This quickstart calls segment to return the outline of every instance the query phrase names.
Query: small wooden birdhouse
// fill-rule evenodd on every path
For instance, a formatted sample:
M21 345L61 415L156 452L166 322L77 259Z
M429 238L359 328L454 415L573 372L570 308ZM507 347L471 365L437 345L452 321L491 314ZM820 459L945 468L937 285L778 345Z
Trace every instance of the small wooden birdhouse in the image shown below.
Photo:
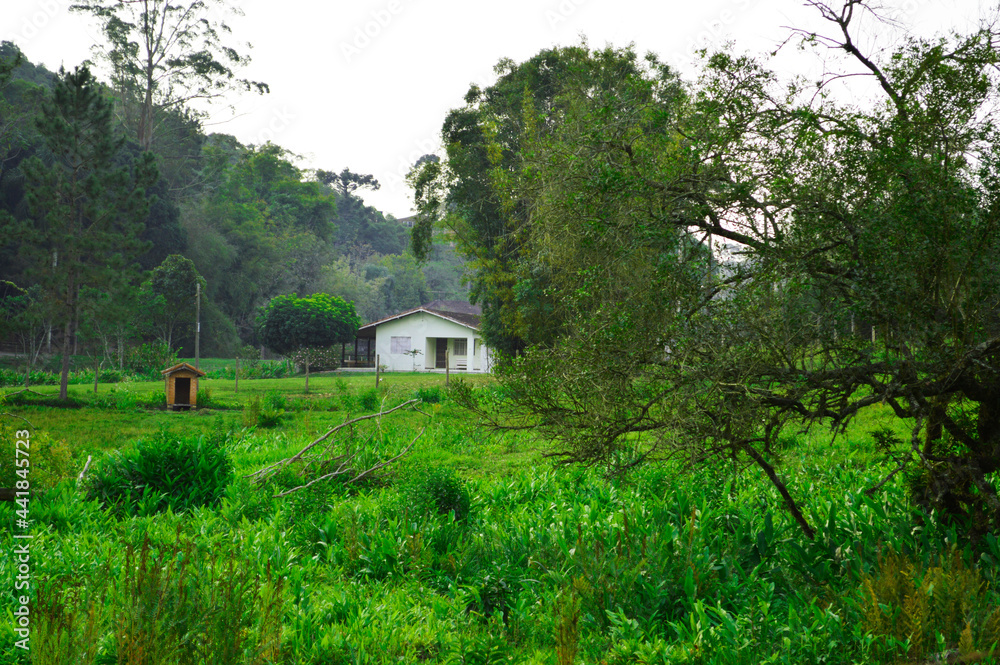
M173 410L187 410L197 406L198 381L199 377L204 377L206 373L185 362L183 362L160 372L164 375L166 392L167 408Z

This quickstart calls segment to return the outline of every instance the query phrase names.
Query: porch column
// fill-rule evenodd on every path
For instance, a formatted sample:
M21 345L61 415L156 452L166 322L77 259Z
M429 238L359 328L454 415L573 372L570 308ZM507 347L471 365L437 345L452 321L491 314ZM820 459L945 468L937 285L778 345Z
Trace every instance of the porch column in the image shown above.
M466 371L472 372L474 363L474 358L473 354L474 350L474 337L467 337L466 340L467 341L466 348Z

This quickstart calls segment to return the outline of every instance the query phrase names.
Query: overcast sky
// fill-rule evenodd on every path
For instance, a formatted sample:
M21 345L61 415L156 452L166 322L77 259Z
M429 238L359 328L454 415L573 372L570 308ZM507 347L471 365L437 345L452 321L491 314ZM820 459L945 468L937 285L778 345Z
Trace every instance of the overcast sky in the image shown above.
M623 0L508 0L504 2L460 2L456 0L358 0L351 2L247 0L238 3L245 16L227 18L235 41L252 44L252 63L243 75L270 84L269 96L234 96L235 114L216 104L205 130L232 134L245 143L272 141L301 156L300 167L375 174L384 187L364 197L371 204L400 218L412 212L412 197L402 178L415 160L426 152L440 152L440 127L447 110L459 106L470 83L488 84L493 81L492 66L502 57L523 61L547 46L576 44L584 34L592 47L635 45L641 54L650 50L691 77L695 48L733 41L737 50L758 53L772 50L788 36L790 25L829 32L815 11L794 0L705 0L662 2ZM30 59L55 70L61 65L71 68L87 58L100 33L91 19L68 11L73 0L3 0L0 39L14 41ZM916 34L930 35L944 28L967 30L996 8L997 0L885 0L890 12ZM816 56L786 46L774 65L782 71L816 72ZM895 38L879 27L878 46L885 46Z

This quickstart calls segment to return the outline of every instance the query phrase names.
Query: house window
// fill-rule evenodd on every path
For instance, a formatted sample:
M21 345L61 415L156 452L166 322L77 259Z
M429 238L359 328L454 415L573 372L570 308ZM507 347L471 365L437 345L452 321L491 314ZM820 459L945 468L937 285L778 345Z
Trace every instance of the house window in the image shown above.
M411 352L411 337L407 336L406 337L400 336L391 336L391 354L406 354Z
M459 356L463 356L467 355L467 339L454 339L454 355Z

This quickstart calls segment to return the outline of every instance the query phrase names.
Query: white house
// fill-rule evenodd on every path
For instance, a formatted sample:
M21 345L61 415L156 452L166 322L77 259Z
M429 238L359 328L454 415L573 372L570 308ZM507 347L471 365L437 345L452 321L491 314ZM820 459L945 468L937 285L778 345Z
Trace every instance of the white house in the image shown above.
M480 335L480 308L464 303L449 301L435 301L428 304L373 322L359 329L356 337L372 339L379 363L390 371L444 371L447 364L451 371L488 372L490 368L490 354Z

